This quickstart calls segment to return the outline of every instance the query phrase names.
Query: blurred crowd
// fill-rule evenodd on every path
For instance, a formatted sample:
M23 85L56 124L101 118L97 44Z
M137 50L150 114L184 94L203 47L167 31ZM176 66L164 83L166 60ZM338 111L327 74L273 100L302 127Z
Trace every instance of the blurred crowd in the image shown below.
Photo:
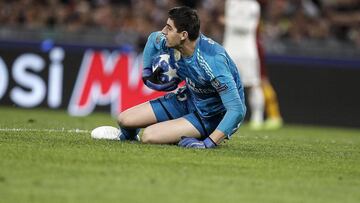
M294 0L290 1L282 0L267 1L261 1L265 12L263 14L264 23L263 28L263 33L269 40L281 38L290 40L297 43L300 43L306 40L337 40L346 43L354 44L360 48L360 0Z
M202 32L221 42L223 33L223 25L219 19L224 15L224 0L0 0L0 26L5 27L20 27L31 30L43 29L43 28L56 30L62 32L85 32L89 30L99 30L109 32L116 32L137 33L143 37L147 36L150 32L161 29L166 21L168 8L178 5L186 5L197 9L202 23ZM356 45L360 48L360 0L259 0L262 7L261 33L265 40L287 40L297 43L307 40L334 40Z

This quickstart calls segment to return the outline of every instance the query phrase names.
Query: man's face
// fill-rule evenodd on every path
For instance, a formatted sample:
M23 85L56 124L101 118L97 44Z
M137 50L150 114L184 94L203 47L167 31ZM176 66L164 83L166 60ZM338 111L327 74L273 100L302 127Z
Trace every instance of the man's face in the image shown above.
M165 26L162 30L162 33L165 35L166 39L166 46L170 48L176 48L180 46L182 42L181 39L181 38L183 34L182 32L178 33L173 21L169 17Z

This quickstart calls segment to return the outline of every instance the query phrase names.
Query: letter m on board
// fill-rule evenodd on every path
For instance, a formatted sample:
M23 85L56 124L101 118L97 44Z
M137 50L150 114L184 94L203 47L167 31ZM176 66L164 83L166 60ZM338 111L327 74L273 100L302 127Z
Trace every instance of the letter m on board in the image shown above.
M147 87L143 85L141 78L141 66L132 59L134 58L127 54L120 54L117 52L107 53L109 52L87 51L84 56L73 92L69 103L68 110L71 115L82 116L88 115L94 110L97 105L110 105L112 114L114 115L126 109L138 104L162 95L163 93L150 91Z

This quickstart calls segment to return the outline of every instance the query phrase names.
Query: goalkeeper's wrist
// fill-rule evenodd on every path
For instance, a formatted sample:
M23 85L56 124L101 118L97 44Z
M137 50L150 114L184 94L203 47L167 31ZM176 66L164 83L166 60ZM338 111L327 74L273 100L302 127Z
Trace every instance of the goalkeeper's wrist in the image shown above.
M206 148L213 148L217 146L217 144L209 137L208 137L203 141Z

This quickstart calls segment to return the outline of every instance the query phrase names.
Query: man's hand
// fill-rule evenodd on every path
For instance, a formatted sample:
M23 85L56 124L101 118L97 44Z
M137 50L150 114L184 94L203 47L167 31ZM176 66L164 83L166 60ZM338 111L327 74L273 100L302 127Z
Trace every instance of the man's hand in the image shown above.
M201 141L195 138L189 137L184 137L186 136L182 137L179 143L178 142L178 146L186 148L197 148L202 149L209 148L213 148L217 146L215 142L209 137L208 137L203 141Z
M173 80L167 83L159 84L152 82L151 79L152 78L154 73L152 71L151 67L146 67L143 69L143 73L142 78L145 85L150 88L154 90L161 91L170 91L175 90L178 86L179 82L177 80Z

